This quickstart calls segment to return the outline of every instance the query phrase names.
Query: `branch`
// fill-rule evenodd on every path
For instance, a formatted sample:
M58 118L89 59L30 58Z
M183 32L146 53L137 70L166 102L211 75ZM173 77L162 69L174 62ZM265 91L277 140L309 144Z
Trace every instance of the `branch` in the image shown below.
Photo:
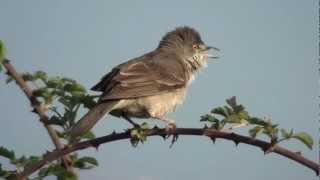
M34 109L34 112L38 114L42 123L47 130L50 137L55 146L58 150L63 148L63 146L59 140L59 138L57 134L52 126L46 124L45 122L48 122L49 118L46 114L42 104L33 96L33 92L32 90L24 80L22 77L16 70L13 66L8 59L4 59L3 65L7 71L7 74L11 76L16 82L21 89L30 101L31 105ZM63 156L62 159L63 164L67 170L72 171L73 171L72 165L71 167L69 163L71 159L67 156Z
M262 149L266 153L272 145L272 152L279 154L283 156L299 163L311 169L318 175L320 166L315 162L304 157L299 153L294 152L280 146L272 144L268 142L245 136L230 132L220 131L214 129L208 128L178 128L168 134L165 129L160 129L156 127L152 129L146 129L145 132L146 136L161 136L163 137L167 135L185 135L206 136L214 140L218 138L234 141L237 144L242 143L258 147ZM83 149L90 147L98 148L102 144L120 140L132 138L130 133L131 129L121 133L115 133L94 139L67 146L61 150L55 150L51 152L46 154L41 161L35 163L25 167L23 172L17 174L16 176L18 179L27 177L39 169L43 166L60 157L61 156Z

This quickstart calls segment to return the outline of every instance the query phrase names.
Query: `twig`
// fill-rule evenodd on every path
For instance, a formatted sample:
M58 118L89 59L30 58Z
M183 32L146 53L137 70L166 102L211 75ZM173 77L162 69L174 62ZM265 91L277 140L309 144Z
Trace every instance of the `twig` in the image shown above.
M53 127L45 123L49 121L49 119L45 112L42 104L33 96L33 92L32 90L24 80L22 77L16 70L13 66L8 59L4 59L3 65L7 71L7 74L11 76L16 82L21 89L30 101L31 105L34 109L35 112L39 115L40 119L44 126L47 130L50 137L56 148L57 149L61 149L64 147L63 146L59 140L59 138ZM72 165L71 167L69 163L71 159L68 155L62 157L62 162L66 169L70 171L73 171Z
M125 139L131 139L130 129L126 131L121 133L114 133L101 137L71 145L67 146L61 150L55 150L45 155L41 161L35 163L25 167L23 172L17 174L16 177L19 178L23 178L27 177L48 163L62 156L73 152L79 150L84 149L89 147L93 147L98 148L102 144ZM272 145L268 142L230 132L220 131L214 129L204 128L178 128L170 132L170 135L187 135L206 136L213 140L219 138L233 141L237 144L242 143L254 146L261 148L265 152ZM318 175L320 166L315 162L304 157L300 154L294 152L282 147L275 145L272 152L276 153L288 158L301 164L311 169ZM154 128L152 129L146 129L145 132L147 136L164 136L168 134L165 129Z

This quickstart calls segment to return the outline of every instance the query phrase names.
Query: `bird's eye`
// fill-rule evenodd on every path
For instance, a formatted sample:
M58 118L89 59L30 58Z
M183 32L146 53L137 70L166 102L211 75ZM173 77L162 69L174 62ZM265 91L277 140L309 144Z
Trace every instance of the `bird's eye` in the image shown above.
M199 45L198 44L194 44L193 47L193 49L199 49Z

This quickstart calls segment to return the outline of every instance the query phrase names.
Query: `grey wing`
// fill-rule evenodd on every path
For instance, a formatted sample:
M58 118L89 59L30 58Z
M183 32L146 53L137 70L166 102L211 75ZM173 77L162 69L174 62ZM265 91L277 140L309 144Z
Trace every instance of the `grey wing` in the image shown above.
M127 64L123 64L115 68L100 81L97 85L92 88L93 90L104 91L100 99L101 100L110 100L141 97L155 95L160 94L184 87L186 84L186 79L183 74L178 71L180 64L173 61L165 60L167 61L157 61L161 63L149 63L153 61L145 61L140 60L136 61L133 61ZM171 67L165 66L166 63Z

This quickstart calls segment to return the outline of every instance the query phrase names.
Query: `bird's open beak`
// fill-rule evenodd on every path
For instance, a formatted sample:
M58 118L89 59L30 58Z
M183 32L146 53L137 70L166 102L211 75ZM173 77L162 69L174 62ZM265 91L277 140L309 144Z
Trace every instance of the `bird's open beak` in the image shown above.
M220 50L219 48L214 47L210 46L206 46L204 51L208 53L207 54L208 58L216 59L220 57L217 55Z

